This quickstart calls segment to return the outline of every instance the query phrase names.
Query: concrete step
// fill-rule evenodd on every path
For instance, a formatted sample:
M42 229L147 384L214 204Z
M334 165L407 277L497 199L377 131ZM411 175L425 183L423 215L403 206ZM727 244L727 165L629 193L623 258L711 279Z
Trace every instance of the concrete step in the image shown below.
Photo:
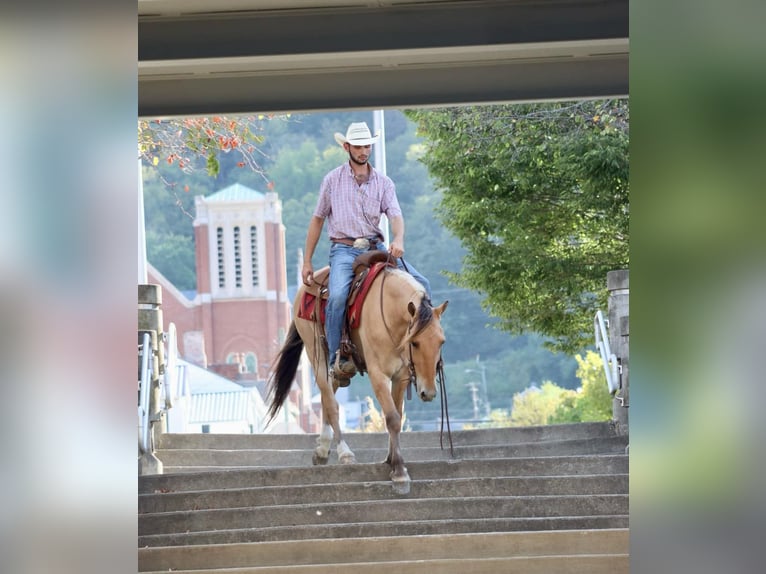
M445 520L413 520L406 522L370 522L347 524L292 525L281 527L252 528L180 533L145 535L138 538L139 548L163 546L189 546L201 544L219 544L316 539L339 539L394 536L436 535L468 533L561 530L578 530L628 528L630 517L626 514L577 517L480 518L476 519L453 518Z
M139 494L139 514L190 510L248 507L259 507L292 504L333 503L368 500L388 500L401 498L393 490L389 481L334 483L317 485L255 487L240 489L197 491L179 493ZM436 497L441 498L478 497L505 495L524 496L543 495L628 494L628 474L616 475L555 476L549 477L499 477L420 480L413 481L409 495L410 499Z
M291 468L251 468L235 470L220 469L208 472L172 473L139 477L138 488L140 494L153 493L170 493L256 487L341 483L388 481L390 468L383 463L367 464L313 466L309 464L303 467ZM413 481L425 480L491 477L582 475L599 474L624 474L628 472L629 460L626 454L594 455L506 458L500 459L407 462L407 468Z
M248 568L244 571L263 572L269 567L325 566L364 565L388 563L392 571L399 571L392 566L397 562L446 561L456 560L467 566L466 560L563 556L624 555L629 551L628 531L623 528L605 530L484 533L412 536L394 536L375 538L328 539L177 547L163 547L139 549L139 571L176 571L186 569L192 571L239 568ZM306 571L326 572L330 570L315 569Z
M391 500L351 502L341 504L331 503L306 504L183 511L138 515L138 536L157 534L318 524L349 524L369 522L402 522L427 519L432 520L527 517L567 517L602 515L623 515L628 513L628 494L598 494L593 495L535 496L507 496L417 499L403 498Z
M590 438L606 438L616 436L614 425L610 422L596 422L508 428L481 429L452 431L453 446L482 445L503 445L533 442ZM163 450L183 449L258 450L312 450L316 443L317 434L198 434L162 434L159 439L159 448ZM349 432L344 434L344 438L352 449L361 448L383 448L387 443L388 437L387 433L369 433ZM401 443L404 448L429 446L438 447L440 443L440 433L435 431L417 432L406 432L401 433ZM442 441L448 445L446 432Z
M431 560L408 562L397 561L391 562L293 566L238 568L222 570L172 570L176 574L202 574L216 572L223 574L327 574L390 574L394 572L398 574L536 574L628 574L630 570L629 554L624 554L616 555L590 555L496 558ZM157 572L148 574L161 574Z
M205 467L294 467L311 465L313 448L304 450L269 450L265 449L251 450L190 449L158 450L156 455L166 466L176 468L184 466ZM542 456L555 456L579 454L624 454L627 443L626 437L616 437L546 441L505 445L485 445L459 446L454 448L454 458L462 459L505 458ZM442 449L438 447L410 447L402 449L405 461L450 460L452 457L449 449ZM383 461L387 454L387 446L384 442L381 448L353 448L358 463L371 463ZM329 461L337 463L337 454L333 450Z

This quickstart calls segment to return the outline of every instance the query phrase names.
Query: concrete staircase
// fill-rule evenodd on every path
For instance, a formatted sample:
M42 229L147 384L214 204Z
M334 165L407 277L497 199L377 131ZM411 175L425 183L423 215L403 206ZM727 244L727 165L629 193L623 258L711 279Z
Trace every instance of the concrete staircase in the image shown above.
M439 433L418 432L402 433L403 452L412 481L410 494L403 496L393 491L384 460L388 435L348 433L345 437L359 464L337 465L332 453L329 466L310 466L316 435L164 435L158 453L167 474L139 478L139 571L226 574L284 573L341 574L357 572L499 573L628 573L628 476L627 437L616 435L610 423L579 424L453 432L455 459L439 447Z

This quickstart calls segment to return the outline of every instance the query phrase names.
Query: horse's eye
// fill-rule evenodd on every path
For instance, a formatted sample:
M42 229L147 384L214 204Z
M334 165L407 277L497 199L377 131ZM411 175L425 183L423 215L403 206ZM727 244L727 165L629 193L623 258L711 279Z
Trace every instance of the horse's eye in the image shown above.
M411 343L414 348L419 348L419 343L417 342L413 342Z

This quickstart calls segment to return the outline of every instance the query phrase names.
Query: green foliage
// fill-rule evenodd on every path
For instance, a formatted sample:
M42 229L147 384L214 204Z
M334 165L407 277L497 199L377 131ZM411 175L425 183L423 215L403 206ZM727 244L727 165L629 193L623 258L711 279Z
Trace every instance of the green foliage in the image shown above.
M558 407L549 420L550 423L581 422L610 420L612 416L612 397L609 392L600 355L592 351L588 351L583 359L579 354L575 358L578 364L577 375L582 384L576 393L565 398Z
M539 388L533 386L514 396L510 419L511 426L523 426L546 425L560 404L569 396L573 395L575 391L564 389L549 381L545 381Z
M607 387L600 356L592 351L588 351L584 358L579 355L575 357L578 366L576 374L580 381L580 385L576 390L564 388L550 381L546 381L538 388L535 384L514 394L511 410L493 409L489 421L469 426L465 428L483 428L540 425L564 423L605 421L612 419L612 399Z
M552 338L553 347L573 353L589 342L593 313L606 302L605 273L628 265L628 103L624 100L489 106L407 111L426 140L427 151L421 159L444 192L439 211L442 223L459 238L467 252L462 270L448 273L453 282L484 294L483 304L490 314L501 319L500 328L516 333L534 331Z
M161 273L179 290L196 290L196 273L194 273L194 249L193 240L187 236L170 233L159 233L153 230L147 230L147 258L158 270L162 269Z

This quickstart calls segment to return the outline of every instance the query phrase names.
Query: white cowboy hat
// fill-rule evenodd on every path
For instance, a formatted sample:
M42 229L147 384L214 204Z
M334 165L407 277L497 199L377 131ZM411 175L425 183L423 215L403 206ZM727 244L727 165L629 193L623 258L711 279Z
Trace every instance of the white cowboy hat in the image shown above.
M376 132L375 136L372 136L370 130L365 122L356 122L349 125L345 136L337 131L334 135L335 139L342 147L344 143L357 146L366 146L377 142L381 134Z

